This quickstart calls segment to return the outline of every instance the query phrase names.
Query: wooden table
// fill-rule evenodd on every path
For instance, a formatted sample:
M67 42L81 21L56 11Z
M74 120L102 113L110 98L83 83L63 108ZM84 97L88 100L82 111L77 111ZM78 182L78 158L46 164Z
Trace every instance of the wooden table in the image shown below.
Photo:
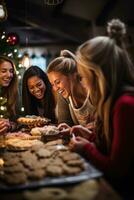
M54 195L52 196L50 200L61 200L65 199L72 200L120 200L122 199L112 188L103 178L98 178L100 179L94 179L90 180L77 184L65 186L58 187L54 187L56 188L64 190L67 194L66 197L62 198L59 198ZM31 192L31 190L6 193L0 193L0 200L20 200L29 199L34 200L34 197L36 200L40 200L42 198L38 197L37 199L36 195L38 191L39 194L40 189L32 190ZM32 197L31 198L25 197L30 192L31 195L32 193ZM45 190L44 191L44 198L45 196ZM47 186L46 190L48 188ZM44 189L46 188L42 188ZM45 200L45 198L43 199Z

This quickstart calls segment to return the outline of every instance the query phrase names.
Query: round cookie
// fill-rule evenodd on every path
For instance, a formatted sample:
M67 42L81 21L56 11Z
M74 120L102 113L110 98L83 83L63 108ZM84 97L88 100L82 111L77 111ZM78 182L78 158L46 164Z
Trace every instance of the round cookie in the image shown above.
M4 179L7 184L16 185L26 183L27 179L27 175L26 177L25 173L21 172L18 173L6 174L5 173Z
M61 176L63 174L63 170L61 166L48 165L46 168L46 172L48 176Z
M43 178L46 174L45 170L41 169L38 169L34 170L30 170L27 174L28 178L32 180L38 180Z
M65 190L58 188L43 188L45 189L41 189L36 191L31 191L33 192L28 191L24 192L24 199L27 200L62 200L67 198L68 196L67 192Z

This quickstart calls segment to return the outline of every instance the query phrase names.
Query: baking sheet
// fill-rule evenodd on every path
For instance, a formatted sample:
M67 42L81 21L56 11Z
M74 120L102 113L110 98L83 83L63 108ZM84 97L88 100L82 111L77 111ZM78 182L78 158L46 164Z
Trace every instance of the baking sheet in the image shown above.
M102 177L102 172L101 172L94 167L90 164L87 162L85 162L85 170L77 175L70 176L52 177L46 177L43 179L36 181L27 182L27 183L19 185L7 185L2 182L0 182L0 192L3 191L10 191L19 190L32 189L41 187L50 186L61 186L59 185L65 186L63 185L78 183L87 180L100 177L101 175Z

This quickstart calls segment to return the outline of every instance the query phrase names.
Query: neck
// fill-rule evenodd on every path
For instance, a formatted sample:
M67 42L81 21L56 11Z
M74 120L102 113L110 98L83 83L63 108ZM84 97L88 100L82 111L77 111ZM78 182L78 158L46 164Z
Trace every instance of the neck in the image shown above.
M79 83L75 84L75 85L72 90L71 97L75 107L78 108L82 106L84 101L85 101L86 97L87 97L87 93L84 87Z

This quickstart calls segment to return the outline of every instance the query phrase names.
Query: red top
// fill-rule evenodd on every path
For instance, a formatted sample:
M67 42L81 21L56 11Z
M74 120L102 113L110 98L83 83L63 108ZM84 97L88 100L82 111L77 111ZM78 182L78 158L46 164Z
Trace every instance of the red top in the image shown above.
M119 97L115 104L113 111L113 139L110 153L106 156L99 152L98 149L90 144L84 145L84 149L86 153L86 157L99 169L110 175L121 176L126 176L133 171L132 163L134 163L134 96L131 96L127 94L123 94L123 95Z

